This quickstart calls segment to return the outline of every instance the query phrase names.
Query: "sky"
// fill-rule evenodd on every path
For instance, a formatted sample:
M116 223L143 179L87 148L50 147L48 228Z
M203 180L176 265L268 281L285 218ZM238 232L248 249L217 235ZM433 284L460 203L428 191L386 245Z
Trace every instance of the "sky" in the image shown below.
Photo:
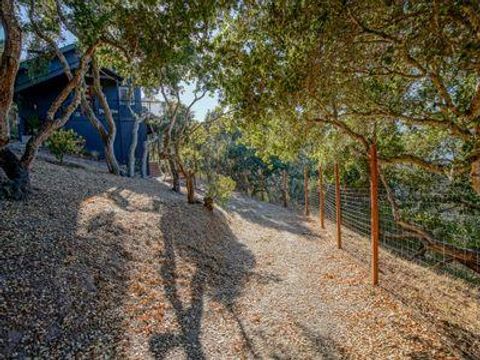
M196 120L204 121L208 112L214 110L218 106L219 102L218 93L207 93L202 99L197 101L192 107L193 112ZM180 100L185 106L189 106L194 99L194 85L189 85L185 83L180 84L184 90L180 96ZM161 110L160 103L164 101L162 94L156 94L154 97L154 103L148 103L148 106L145 104L149 109L153 113L158 115ZM142 97L145 99L145 95L143 93Z
M0 49L4 48L3 47L4 39L4 31L2 26L0 23Z
M194 105L192 108L195 114L195 116L198 120L203 121L208 111L212 111L218 104L218 95L215 93L208 94ZM192 83L191 85L185 84L185 92L182 96L181 99L184 104L188 104L194 99L194 95L193 91L195 86ZM4 33L3 28L0 24L0 50L4 39ZM65 41L62 45L74 42L73 36L69 35Z
M195 104L192 108L194 112L196 119L203 122L208 111L212 111L218 104L218 95L213 93L207 95ZM193 92L195 87L194 84L183 84L185 89L185 93L181 96L181 100L183 103L188 105L194 98L194 94ZM71 34L67 32L65 36L65 40L62 44L62 46L75 42L75 38ZM161 96L157 99L162 100Z
M196 103L192 108L194 112L196 119L203 122L208 111L212 111L218 104L219 100L217 94L207 94L204 98ZM185 93L181 96L181 100L183 103L188 105L194 98L194 84L183 84L185 89ZM66 45L75 42L75 37L71 34L67 32L65 35L65 41L61 45ZM162 100L161 95L157 99Z
M196 103L192 108L194 112L196 119L201 121L205 120L205 117L208 111L212 111L218 104L218 95L210 93ZM185 93L181 96L181 100L184 104L188 105L194 98L194 85L185 85Z

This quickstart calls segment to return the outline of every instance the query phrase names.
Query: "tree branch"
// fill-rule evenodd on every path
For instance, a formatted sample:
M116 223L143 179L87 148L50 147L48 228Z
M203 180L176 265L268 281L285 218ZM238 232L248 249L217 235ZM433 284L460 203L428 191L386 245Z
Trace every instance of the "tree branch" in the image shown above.
M466 116L469 121L471 121L475 119L480 116L480 80L478 80L477 83L475 92L474 96L473 96L469 107L467 111L466 112Z
M369 27L357 18L352 12L350 8L346 8L349 16L356 25L365 33L371 34L379 37L386 40L397 44L401 43L401 40L392 35L390 35L380 30L374 29Z
M99 43L98 40L88 48L80 60L80 64L74 76L60 92L50 106L46 114L46 118L37 134L31 137L26 146L25 151L21 159L22 164L29 169L34 159L39 146L50 136L52 132L63 126L78 106L81 100L82 87L81 85L84 75L88 68L88 65ZM55 118L56 113L72 92L74 90L74 96L61 117Z
M426 170L432 173L444 175L451 168L444 165L436 164L426 161L414 155L408 154L404 154L402 155L394 156L386 158L384 157L380 157L379 160L381 163L388 164L403 164L414 165L421 168Z
M323 123L332 125L337 128L344 133L348 135L348 136L362 144L364 148L368 151L370 144L369 140L364 136L354 131L344 123L344 122L332 119L317 118L312 120L310 120L316 123Z
M465 140L470 139L471 135L470 131L461 127L453 121L443 120L436 119L432 117L416 117L401 113L396 112L389 110L377 110L364 112L355 110L353 110L339 115L339 117L359 116L366 117L372 117L379 116L389 118L402 120L409 124L420 125L425 125L442 128L450 130L452 134L457 136Z
M73 78L70 66L66 58L58 46L54 39L45 32L40 29L40 27L34 19L35 15L34 11L35 7L35 0L30 0L30 6L28 14L30 22L35 34L49 45L53 49L56 56L59 60L63 68L65 74L70 82Z
M383 173L380 173L380 179L386 191L387 199L390 204L393 217L396 224L410 233L416 234L418 238L428 249L440 254L447 256L463 264L474 271L480 274L480 251L476 250L459 248L453 245L442 242L438 240L429 232L420 226L404 220L401 218L397 203L394 194L384 176Z

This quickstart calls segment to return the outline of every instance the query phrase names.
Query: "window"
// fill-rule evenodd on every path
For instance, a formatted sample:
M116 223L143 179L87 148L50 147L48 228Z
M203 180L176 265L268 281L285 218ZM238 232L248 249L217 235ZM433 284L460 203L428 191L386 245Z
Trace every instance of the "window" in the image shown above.
M127 104L130 100L130 104L134 104L135 100L134 98L134 94L130 94L130 88L125 86L120 86L119 89L119 99L122 105L127 105Z

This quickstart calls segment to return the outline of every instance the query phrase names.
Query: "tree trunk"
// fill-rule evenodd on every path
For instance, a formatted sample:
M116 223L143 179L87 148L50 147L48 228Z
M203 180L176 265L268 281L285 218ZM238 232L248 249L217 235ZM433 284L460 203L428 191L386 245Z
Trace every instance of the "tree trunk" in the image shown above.
M92 65L94 84L94 90L98 96L103 98L101 102L103 108L104 108L109 126L109 130L105 129L104 125L97 117L94 112L83 91L81 94L81 105L91 123L98 131L104 145L105 158L109 172L117 175L120 174L120 170L114 151L114 142L116 134L116 127L112 117L110 109L108 104L104 98L101 85L99 71L97 63L93 60ZM57 57L61 63L65 74L70 82L74 79L69 63L65 56L52 38L41 32L39 28L35 26L35 21L30 17L32 24L37 35L52 46L54 49ZM85 82L83 78L81 81L83 87Z
M260 193L262 203L264 200L265 202L265 180L263 172L260 172Z
M83 78L91 58L98 44L98 42L89 47L81 58L79 67L75 75L60 92L50 106L47 112L46 117L38 133L32 136L28 142L24 153L21 159L22 165L29 170L34 159L41 144L56 130L62 127L66 123L81 101L81 96L82 92L81 87ZM65 102L73 91L75 96L63 112L61 117L54 117L61 107Z
M137 118L135 116L135 118L132 129L131 136L131 142L129 150L128 171L129 178L130 177L134 177L135 173L135 165L136 159L135 155L136 149L138 142L138 132L140 125L141 121Z
M478 195L480 195L480 143L477 142L477 146L475 155L472 160L471 165L470 175L472 187L477 194ZM478 125L476 129L476 134L479 139L480 139L480 125Z
M141 174L142 178L144 178L148 177L148 161L150 153L150 147L151 145L155 146L160 143L159 142L159 136L155 135L153 138L145 140L143 143L143 150L141 162L142 163L141 168ZM158 159L159 167L159 171L161 171L160 161ZM160 154L160 150L158 150L158 154Z
M195 202L195 191L194 178L194 174L191 172L187 172L186 177L187 197L188 203L190 204L194 204Z
M178 170L176 165L175 162L169 154L168 159L168 161L172 177L172 190L178 193L180 193L180 182Z
M142 166L141 164L141 174L142 178L146 178L148 175L148 164L149 146L150 142L147 140L146 139L143 143Z
M8 181L2 185L2 193L8 198L19 200L25 197L30 191L30 182L29 169L23 165L19 159L8 147L5 147L0 150L0 166L3 170L8 178Z
M209 211L213 211L214 207L214 202L212 197L207 196L207 197L204 198L204 205Z
M283 205L286 209L288 206L288 198L287 179L287 170L284 169L282 172L282 193Z
M105 136L101 136L104 143L105 152L105 156L109 172L115 175L121 175L121 171L114 151L114 143L116 136L116 126L110 107L102 89L100 77L100 71L95 57L92 58L92 70L94 82L94 91L104 111L105 117L108 127L108 131L105 131ZM97 125L93 125L99 130L100 124L102 128L103 125L96 117L95 118Z
M168 171L167 167L164 162L161 162L163 174L163 181L166 182L168 177Z
M478 159L471 163L471 170L470 177L471 175L472 186L475 192L479 195L480 195L480 158L478 158Z
M21 160L22 164L27 168L30 169L40 147L51 135L55 131L63 126L68 120L77 107L80 102L81 90L78 86L75 90L75 97L64 112L62 117L55 119L51 119L47 118L43 123L38 132L30 138L27 144ZM51 107L55 108L57 112L63 102L58 102L60 95ZM67 88L61 91L66 93Z
M304 210L305 216L309 216L310 215L309 196L309 169L307 165L305 165L304 168L304 202L305 202L304 206L305 206Z
M5 41L2 55L0 61L0 167L8 178L7 182L2 184L1 189L4 195L9 198L20 199L24 197L30 189L30 178L28 169L24 166L16 155L7 147L10 140L9 118L9 114L13 100L14 92L14 85L20 62L22 42L22 31L17 19L15 12L15 5L13 0L2 0L0 3L0 24L2 24L5 32Z
M82 107L86 113L89 120L91 124L95 127L99 134L104 146L105 159L109 172L115 175L120 175L121 171L117 160L114 151L114 145L116 130L115 123L112 128L108 132L102 123L97 117L87 99L82 94Z
M1 112L10 105L8 90L5 86L9 79L14 81L16 73L15 66L18 70L18 58L14 58L15 52L8 48L10 42L17 42L13 49L21 43L21 33L17 25L12 25L12 22L16 24L16 20L12 1L1 1L0 17L7 31L6 51L2 56L2 61L0 69L0 91L0 147L2 151L0 164L9 178L10 183L6 187L8 193L15 198L22 198L30 186L29 172L41 144L56 130L64 125L78 106L81 99L81 83L91 58L98 45L97 41L88 48L82 57L77 71L60 92L50 106L40 129L35 135L31 137L20 160L9 150L3 151L3 149L8 142L9 134L8 124L4 125L7 120ZM56 117L57 112L66 101L73 91L74 96L60 117ZM9 51L11 56L6 56ZM13 80L9 77L13 76Z
M0 151L9 143L10 134L8 116L14 96L14 86L17 72L19 67L22 43L22 31L17 19L15 12L15 5L13 0L2 0L0 3L0 24L3 24L5 35L5 42L3 52L0 61Z
M104 142L104 144L105 160L107 165L108 171L112 174L116 175L120 175L121 171L117 160L114 151L114 139L110 137Z

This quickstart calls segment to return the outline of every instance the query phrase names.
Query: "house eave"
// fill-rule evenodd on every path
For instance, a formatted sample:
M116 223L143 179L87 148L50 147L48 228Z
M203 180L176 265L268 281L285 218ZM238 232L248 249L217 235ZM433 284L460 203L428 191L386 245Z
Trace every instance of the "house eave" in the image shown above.
M28 70L28 63L32 61L32 59L21 62L19 72L17 75L17 81L15 85L15 93L20 92L64 74L63 66L59 65L53 69L45 73L35 77L31 78L27 76L23 81L19 82L18 79L20 74ZM103 72L114 80L121 82L123 82L123 78L112 69L103 68L102 71ZM64 54L65 54L76 49L76 44L74 43L63 47L59 50ZM74 61L69 61L69 65L72 70L79 68L80 60L77 56Z

